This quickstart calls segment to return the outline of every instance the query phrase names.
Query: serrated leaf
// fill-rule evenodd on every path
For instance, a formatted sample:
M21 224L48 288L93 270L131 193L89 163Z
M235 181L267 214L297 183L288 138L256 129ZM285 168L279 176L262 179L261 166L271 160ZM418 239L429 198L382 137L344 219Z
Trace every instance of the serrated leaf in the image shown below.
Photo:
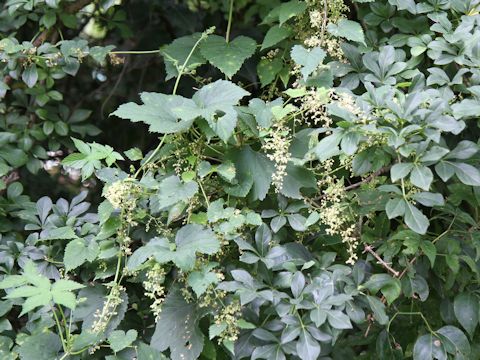
M267 159L265 155L254 151L248 146L244 146L241 150L237 150L229 154L228 157L234 163L237 170L237 174L236 178L239 184L234 187L230 187L226 189L226 192L232 195L242 197L246 196L249 192L253 199L263 200L266 196L271 184L274 167L271 161Z
M256 41L246 36L240 36L227 43L224 37L216 35L211 35L200 45L200 51L203 57L209 61L212 65L216 67L229 78L230 78L238 72L246 59L250 58L254 54L256 47Z
M143 105L139 105L133 102L121 105L116 111L111 114L123 119L127 119L133 122L143 122L149 126L149 132L166 133L176 133L189 129L197 115L195 103L191 100L178 95L171 95L149 92L144 92L140 94Z
M176 234L175 241L177 247L173 257L173 260L180 269L184 271L189 271L194 268L195 264L196 253L206 254L211 255L217 252L220 248L220 243L213 231L196 224L190 224L181 228Z
M307 49L301 45L295 45L292 49L291 56L295 63L301 66L300 72L301 72L304 81L307 81L308 77L314 72L323 61L326 55L325 51L318 47L311 49Z
M150 345L154 348L163 351L170 349L170 356L172 360L197 360L203 348L204 337L198 325L198 323L202 315L196 307L195 303L187 303L178 289L174 288L167 296L165 301L162 307L162 311L156 325L155 331L152 337Z
M326 27L329 33L335 36L345 38L352 41L358 42L365 45L365 38L363 30L360 24L354 21L346 19L340 19L337 24L331 23Z
M78 267L87 261L87 260L91 262L95 259L98 254L99 250L98 245L94 244L87 245L86 241L83 239L76 239L69 242L65 248L64 258L65 270L69 271Z
M202 64L206 63L206 59L202 56L198 47L190 54L191 50L192 50L202 34L198 33L181 37L176 39L170 44L161 49L161 53L164 57L165 67L167 75L165 80L170 80L170 79L178 76L180 68L185 64L184 71L188 72L193 70ZM191 56L186 64L185 62L189 55Z
M126 332L122 330L117 330L112 332L108 337L108 341L112 350L115 352L118 352L131 345L136 339L138 334L136 330L132 329Z

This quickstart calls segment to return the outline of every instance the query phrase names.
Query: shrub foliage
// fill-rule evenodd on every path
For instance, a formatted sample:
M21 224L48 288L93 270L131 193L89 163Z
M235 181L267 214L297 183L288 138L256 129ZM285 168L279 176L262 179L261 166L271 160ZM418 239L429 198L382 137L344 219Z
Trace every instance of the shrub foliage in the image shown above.
M480 359L479 333L480 189L479 123L480 113L480 2L476 0L293 0L165 1L125 0L3 0L0 12L0 217L0 353L2 359L42 360L61 359L278 359Z

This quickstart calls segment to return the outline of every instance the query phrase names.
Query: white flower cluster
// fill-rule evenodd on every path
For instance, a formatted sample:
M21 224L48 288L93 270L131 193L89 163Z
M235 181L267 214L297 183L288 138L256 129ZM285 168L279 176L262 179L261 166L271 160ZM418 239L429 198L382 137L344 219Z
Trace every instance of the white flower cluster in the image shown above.
M108 296L107 297L101 310L97 309L94 314L95 320L92 326L92 331L95 333L101 333L105 331L111 318L117 314L116 308L123 302L121 295L122 291L126 291L124 287L118 284L114 284Z
M348 204L344 202L346 195L343 185L338 182L336 183L332 183L327 189L323 191L324 198L321 202L320 221L327 226L326 233L330 235L340 235L343 243L347 245L347 250L349 257L346 263L349 264L354 264L358 258L356 253L359 243L355 235L356 227L351 218L346 212Z
M143 282L143 286L146 291L144 295L149 298L153 300L153 302L150 307L157 320L161 312L163 303L165 299L165 289L162 285L164 281L165 275L165 271L159 264L155 264L153 268L147 272L146 277L148 278Z
M334 121L328 115L326 110L326 106L331 100L333 95L333 91L321 88L319 89L313 89L309 90L307 94L302 99L301 107L300 109L306 116L305 118L313 120L313 124L309 123L309 125L321 125L321 127L330 127Z
M267 154L267 157L274 162L275 167L275 171L272 176L272 180L275 187L276 193L280 192L283 186L283 180L287 173L286 172L287 165L291 157L289 150L291 140L289 130L280 123L278 123L271 127L268 135L265 139L265 142L262 147Z
M237 341L240 330L238 326L237 322L241 315L241 305L237 302L233 302L226 306L214 317L214 321L216 325L220 325L224 324L226 327L219 336L219 344L225 341L233 341L231 342Z

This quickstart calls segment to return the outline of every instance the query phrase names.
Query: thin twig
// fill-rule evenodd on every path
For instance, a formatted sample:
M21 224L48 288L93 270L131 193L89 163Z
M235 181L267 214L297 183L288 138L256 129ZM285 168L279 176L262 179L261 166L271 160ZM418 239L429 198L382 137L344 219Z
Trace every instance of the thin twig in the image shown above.
M368 252L369 253L377 259L380 265L381 265L386 269L392 273L395 277L397 277L401 274L399 272L394 269L387 263L374 251L372 246L368 245L365 245L364 250L364 252Z

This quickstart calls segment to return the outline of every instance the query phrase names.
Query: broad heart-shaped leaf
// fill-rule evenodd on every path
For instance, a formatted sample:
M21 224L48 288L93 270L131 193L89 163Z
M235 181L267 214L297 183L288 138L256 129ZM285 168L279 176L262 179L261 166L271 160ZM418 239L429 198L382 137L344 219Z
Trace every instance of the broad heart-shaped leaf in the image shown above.
M429 219L418 209L414 206L409 203L408 202L405 211L404 218L405 222L409 228L419 234L425 234L428 228L429 224Z
M111 348L114 352L118 352L131 345L136 339L138 334L136 330L132 329L126 332L122 330L118 330L114 331L109 335L108 340Z
M31 336L26 337L20 346L18 352L22 360L48 360L57 359L57 356L62 347L62 343L60 338L57 334L50 332L41 332Z
M194 268L196 253L208 254L210 255L216 253L220 248L220 243L213 231L205 228L197 224L188 224L179 230L176 235L175 242L177 247L173 259L176 265L183 271L190 271Z
M184 71L190 71L203 64L206 63L206 59L202 56L198 47L194 50L189 59L187 65L185 62L191 51L194 47L196 43L201 37L201 33L197 33L190 35L181 37L176 39L170 44L163 48L160 53L164 56L165 69L167 74L166 79L167 80L178 76L178 70L185 64Z
M149 241L146 245L139 248L129 257L127 264L127 268L130 270L135 270L149 258L154 257L157 262L161 264L171 261L173 258L173 253L172 244L165 238L159 238L155 237Z
M217 263L210 263L205 266L199 271L195 271L189 274L187 281L189 285L193 290L198 298L205 292L209 285L219 283L219 278L216 273L211 271L214 267L218 265Z
M280 191L282 195L292 198L299 199L303 198L300 192L301 188L316 188L316 181L315 177L311 171L303 167L288 164L286 170L286 175L283 180L283 185Z
M185 108L179 113L188 118L194 118L200 116L206 120L211 128L220 138L226 142L234 131L237 121L237 114L234 106L237 105L241 98L250 94L240 87L229 81L223 80L218 80L213 83L206 85L196 92L192 98L196 105L195 109L189 108Z
M186 130L192 125L193 121L197 115L195 111L196 107L193 101L178 95L171 95L149 92L142 92L140 96L144 104L140 105L133 103L122 104L116 111L111 114L123 119L127 119L133 122L143 122L149 125L149 132L166 133L176 133Z
M227 43L224 37L216 35L210 35L200 46L200 52L212 65L216 67L229 78L236 74L240 69L243 63L254 54L256 47L256 41L246 36L240 36Z
M303 80L306 81L309 75L313 73L322 62L326 55L325 51L319 47L311 49L307 49L301 45L295 45L292 49L291 56L295 63L301 66L301 70L300 71L303 77Z
M246 146L241 149L230 152L227 156L235 165L237 172L236 180L238 181L237 186L226 188L226 193L239 197L244 197L249 193L253 200L263 200L265 197L270 187L274 170L274 166L272 162L266 158L266 156L260 153L254 151L248 146Z
M174 175L162 180L159 186L158 192L150 198L151 203L150 205L153 212L157 213L168 208L173 205L181 201L186 202L196 194L198 190L198 185L195 181L191 181L184 183L180 180L178 176Z
M341 19L336 25L332 23L328 25L327 29L329 33L335 36L345 38L349 40L365 44L365 39L363 30L360 24L354 21L349 20L345 19Z
M449 325L445 326L435 332L441 337L441 338L447 352L454 355L458 356L458 359L468 359L471 352L470 344L467 338L462 331L457 328Z
M472 293L465 292L456 296L454 300L454 312L457 319L461 326L467 331L472 339L476 328L479 322L479 301L477 296Z
M435 337L429 334L419 337L415 343L413 351L413 360L424 360L443 359L447 359L445 349L441 341Z
M86 262L87 260L91 262L95 259L99 251L99 248L96 242L92 241L88 246L85 239L75 239L70 241L65 248L64 259L65 270L69 271L76 268Z
M187 303L178 288L173 288L167 296L162 308L150 345L154 348L163 351L170 349L170 356L172 360L196 360L202 352L204 337L198 325L199 321L203 315L197 308L195 302Z

